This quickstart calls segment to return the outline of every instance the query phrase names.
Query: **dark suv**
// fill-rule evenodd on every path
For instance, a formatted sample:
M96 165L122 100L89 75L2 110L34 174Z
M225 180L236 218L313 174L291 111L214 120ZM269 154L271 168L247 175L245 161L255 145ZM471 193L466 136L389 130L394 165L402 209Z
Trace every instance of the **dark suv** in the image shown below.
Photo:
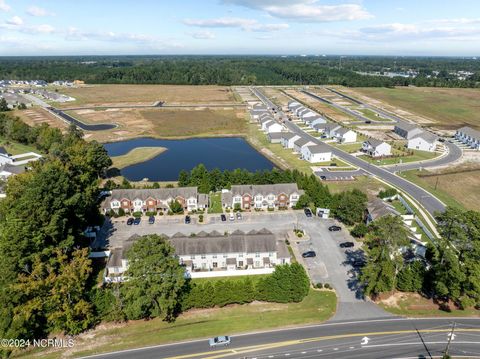
M134 223L134 219L135 218L132 217L128 218L126 224L128 225L132 225Z
M306 217L310 217L308 218L312 217L312 212L309 208L305 208L304 210L304 214L305 212Z
M311 258L316 257L316 252L314 251L306 251L308 252L304 252L302 255L303 258Z
M340 231L341 229L341 227L339 226L333 225L329 227L328 230L332 232L336 231Z
M352 242L344 242L339 244L340 248L349 248L354 247L354 243Z

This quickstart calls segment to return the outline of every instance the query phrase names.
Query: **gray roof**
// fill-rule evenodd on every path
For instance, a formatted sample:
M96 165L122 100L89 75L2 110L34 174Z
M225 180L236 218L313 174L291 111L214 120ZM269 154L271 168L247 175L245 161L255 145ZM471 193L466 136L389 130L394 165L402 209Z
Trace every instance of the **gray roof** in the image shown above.
M298 136L298 135L291 132L284 132L282 133L281 134L281 138L288 140L294 138L292 137Z
M205 194L202 193L198 194L198 205L204 207L204 206L208 206L209 202L209 198L208 194Z
M8 154L7 150L2 146L0 146L0 154Z
M303 137L302 137L298 139L294 142L295 147L296 146L297 146L301 147L305 145L310 142L311 142L311 140L307 138Z
M223 192L223 190L221 196L222 206L227 206L227 207L232 205L232 199L233 201L232 192L229 191Z
M290 254L287 246L285 242L286 241L280 240L278 241L277 242L277 258L290 258Z
M151 198L158 200L166 200L170 198L175 198L179 197L186 198L194 197L197 198L198 190L197 192L197 187L179 187L175 188L170 188L148 189L115 189L111 191L111 196L106 198L102 205L105 208L109 208L112 200L120 200L125 199L132 200L137 199L145 200Z
M268 137L271 139L281 139L283 136L282 132L272 132L268 134Z
M4 171L8 172L12 174L20 174L25 172L25 167L23 166L17 166L7 163L4 164L0 166L0 171Z
M372 147L375 148L379 146L385 142L377 139L371 138L367 140L364 142L368 144Z
M276 238L269 230L264 233L248 234L233 234L225 236L214 236L210 235L203 237L198 236L190 237L181 237L171 238L170 242L175 249L176 255L193 255L210 254L233 253L275 252L277 248Z
M336 130L336 133L341 136L345 134L350 131L351 131L350 129L341 127L340 129Z
M133 244L141 236L137 235L133 235L125 241L122 247L113 248L111 251L111 254L109 258L107 263L107 267L120 267L122 263L122 259L126 259L126 254Z
M273 117L270 116L260 119L259 123L260 122L262 124L269 122L274 120Z
M400 122L395 125L395 128L398 128L408 132L416 129L420 129L419 127L414 124L407 123L403 122Z
M465 126L457 130L457 132L459 132L477 140L480 141L480 131L473 129L469 127Z
M422 138L423 139L427 142L429 143L433 143L437 141L438 140L438 136L432 133L427 131L423 131L422 133L415 135L412 139L418 138Z
M330 128L328 127L332 124L328 123L318 123L314 125L313 128L318 130L319 129L323 129Z
M254 196L258 194L264 195L273 194L278 194L283 193L287 195L290 195L294 193L302 194L304 190L299 190L296 183L282 183L280 184L254 185L233 185L231 188L231 192L233 196L240 195L249 194Z
M340 125L333 123L328 123L326 127L325 125L325 131L329 132L337 129L341 127Z
M308 149L310 153L314 154L321 153L327 153L331 152L330 148L325 145L321 144L316 144L318 145L307 146Z
M372 219L372 220L389 215L394 215L392 216L400 215L400 213L390 204L379 198L375 198L367 203L367 209Z

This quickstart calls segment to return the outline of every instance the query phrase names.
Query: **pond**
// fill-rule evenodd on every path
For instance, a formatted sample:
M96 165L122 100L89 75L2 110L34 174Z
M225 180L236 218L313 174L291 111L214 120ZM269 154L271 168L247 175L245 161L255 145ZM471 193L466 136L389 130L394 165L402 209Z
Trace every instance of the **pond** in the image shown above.
M103 144L110 156L124 155L133 149L139 147L164 147L168 150L147 161L126 167L121 170L122 175L131 181L140 181L146 177L151 181L176 181L181 170L190 170L202 162L209 171L215 168L222 170L232 170L238 168L246 169L250 171L271 169L276 166L265 157L258 152L242 138L234 137L227 138L201 138L178 140L165 140L149 138L140 138L118 142Z

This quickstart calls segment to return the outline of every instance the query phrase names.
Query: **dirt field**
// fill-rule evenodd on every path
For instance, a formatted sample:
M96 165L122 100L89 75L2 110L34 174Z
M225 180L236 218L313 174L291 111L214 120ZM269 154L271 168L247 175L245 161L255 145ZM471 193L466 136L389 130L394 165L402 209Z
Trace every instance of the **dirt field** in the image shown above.
M59 128L63 130L68 128L68 124L62 121L42 108L38 107L33 107L26 110L18 110L14 111L14 115L19 117L26 123L31 126L36 126L45 123L52 127Z
M89 132L87 138L97 140L101 142L118 141L129 138L143 136L169 138L233 135L245 134L246 128L245 114L243 110L225 109L201 109L169 110L160 108L147 110L131 109L110 109L98 111L90 110L80 110L68 112L78 119L87 123L116 123L120 127L107 131Z
M62 88L61 92L75 98L76 101L57 105L64 108L70 108L82 105L92 105L101 106L105 105L146 104L150 104L157 101L164 101L168 104L173 104L224 103L232 103L236 102L233 93L229 87L215 86L189 86L167 85L88 85L76 88Z
M278 106L284 107L288 106L288 102L292 100L277 88L267 87L265 87L261 89L264 94L271 99L271 101L275 103Z
M469 126L480 129L480 89L425 88L408 87L410 88L397 88L393 89L379 88L369 88L341 89L346 93L348 92L359 97L363 95L375 100L371 104L378 105L386 104L394 107L397 113L409 117L417 122L424 124L433 121L434 127L446 130L452 130L464 126Z

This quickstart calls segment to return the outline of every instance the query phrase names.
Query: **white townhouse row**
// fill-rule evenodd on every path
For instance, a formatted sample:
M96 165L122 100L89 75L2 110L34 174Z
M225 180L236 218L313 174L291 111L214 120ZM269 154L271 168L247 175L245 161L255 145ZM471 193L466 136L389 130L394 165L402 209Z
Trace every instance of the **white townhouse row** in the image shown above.
M214 231L208 233L203 231L191 236L178 233L170 237L165 236L173 247L180 264L185 266L185 273L187 277L196 272L214 272L218 276L225 276L234 275L236 271L248 270L249 274L264 274L266 269L272 269L268 272L273 272L274 266L291 263L291 259L287 246L283 240L278 240L272 232L264 228L260 230L255 230L245 233L239 230L227 235ZM128 251L138 238L138 236L132 236L122 246L112 250L106 268L105 282L123 282L127 280L128 261L126 255Z
M459 141L473 149L478 150L480 150L480 131L473 129L469 127L462 127L456 131L455 138Z
M321 133L323 138L331 138L335 139L339 143L353 143L357 141L357 133L351 129L345 128L335 123L321 123L321 122L313 125L312 127L316 132Z
M299 103L295 101L290 101L288 104L288 108L290 112L296 115L296 116L307 124L309 124L313 121L318 120L326 122L327 121L317 113L307 108Z

